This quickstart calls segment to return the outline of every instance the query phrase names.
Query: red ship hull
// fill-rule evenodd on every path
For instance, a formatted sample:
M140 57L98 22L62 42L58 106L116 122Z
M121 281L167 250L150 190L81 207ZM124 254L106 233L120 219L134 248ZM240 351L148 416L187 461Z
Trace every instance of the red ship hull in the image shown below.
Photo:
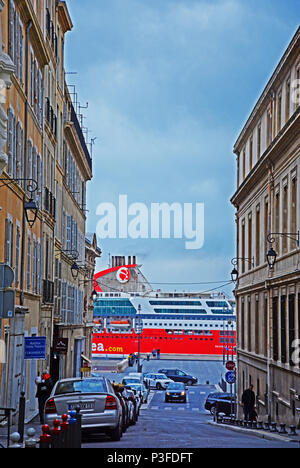
M140 337L140 352L144 354L151 354L154 349L159 349L161 354L172 354L176 355L180 354L199 355L209 355L220 356L224 354L235 355L235 342L229 344L221 342L223 338L219 331L211 331L209 335L184 334L172 333L167 332L161 329L144 329ZM104 355L129 355L127 354L138 352L138 335L134 333L117 333L115 334L102 332L93 334L93 338L92 351L93 357L100 357Z

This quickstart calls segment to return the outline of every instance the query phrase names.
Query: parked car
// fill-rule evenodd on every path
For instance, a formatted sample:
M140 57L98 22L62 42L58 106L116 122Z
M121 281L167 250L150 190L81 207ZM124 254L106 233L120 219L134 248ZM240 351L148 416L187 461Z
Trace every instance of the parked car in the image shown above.
M111 384L113 385L114 391L119 400L122 407L123 412L122 417L122 432L126 432L126 431L129 426L129 418L130 420L128 403L127 401L123 394L124 390L124 386L116 383Z
M141 397L142 403L147 403L149 394L149 389L146 388L145 384L141 383L131 383L133 384L129 384L129 386L131 389L135 389L137 392Z
M159 390L161 390L166 389L168 385L173 381L164 374L162 373L149 373L145 375L145 379L148 388L155 388Z
M191 375L187 374L183 371L179 369L160 369L159 372L164 373L167 377L176 382L182 382L189 386L196 384L199 380L197 378Z
M217 409L217 404L218 406L218 412L223 413L226 415L230 415L233 411L236 403L234 395L233 394L233 398L230 393L216 392L218 393L212 393L207 396L204 407L207 410L213 415L215 414ZM233 402L233 406L232 408L232 404Z
M135 425L137 421L136 405L134 401L135 399L133 392L125 387L122 393L122 396L126 401L128 409L128 425Z
M181 401L185 403L187 399L186 390L184 383L180 382L173 382L168 385L167 391L166 389L165 394L165 402L174 401Z
M121 384L125 386L132 384L140 384L141 382L140 378L135 376L130 376L128 375L122 379Z
M139 379L142 383L144 379L144 377L143 373L134 372L130 372L127 376L127 377L131 377Z
M82 431L103 432L110 436L112 440L120 440L122 433L122 424L123 412L121 403L115 393L112 385L109 380L104 377L89 378L74 378L59 380L54 386L50 396L45 405L45 423L52 427L54 419L61 418L61 416L69 411L79 407L82 415Z
M130 419L130 423L131 425L135 425L138 419L139 407L139 400L136 396L134 390L133 390L129 387L125 386L127 398L130 400L133 406L133 415L131 415Z

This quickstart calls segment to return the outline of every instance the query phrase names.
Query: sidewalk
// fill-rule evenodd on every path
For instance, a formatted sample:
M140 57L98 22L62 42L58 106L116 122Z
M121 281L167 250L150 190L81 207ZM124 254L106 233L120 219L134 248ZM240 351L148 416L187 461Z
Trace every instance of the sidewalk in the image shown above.
M24 443L27 438L27 430L30 428L34 428L36 432L34 436L35 439L39 440L39 438L42 433L41 428L42 426L39 421L39 416L32 421L24 425ZM6 424L5 426L0 426L0 444L1 444L5 447L7 447L7 432L8 428ZM18 432L18 427L17 425L13 425L10 429L10 434L15 433L13 432ZM11 445L11 440L10 443Z
M217 427L237 432L251 435L269 440L273 440L289 442L294 442L300 444L300 439L299 430L297 436L292 436L288 434L273 433L269 431L263 430L253 429L235 426L229 424L219 423L213 421L209 421L208 424Z

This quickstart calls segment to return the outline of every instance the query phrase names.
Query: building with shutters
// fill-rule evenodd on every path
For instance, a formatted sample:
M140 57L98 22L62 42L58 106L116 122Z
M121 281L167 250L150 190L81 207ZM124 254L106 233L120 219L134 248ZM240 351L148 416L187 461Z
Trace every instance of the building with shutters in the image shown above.
M237 189L232 199L236 212L237 245L236 250L239 278L236 289L238 360L238 395L240 401L243 390L252 383L257 397L257 411L260 419L298 425L300 401L300 333L299 238L300 220L299 216L300 196L299 174L300 168L300 27L294 36L251 113L233 148L237 159ZM277 260L272 269L267 261L267 253L272 249L277 252Z
M89 340L84 323L85 285L84 281L85 263L86 185L92 176L92 162L71 96L65 81L64 59L65 47L65 37L73 28L66 1L51 0L4 0L0 16L3 50L9 59L12 73L10 89L6 91L3 109L7 115L6 162L0 181L0 262L6 263L14 269L15 313L13 318L0 320L0 339L5 345L5 357L0 364L0 406L17 407L21 389L26 392L26 419L37 413L35 377L47 368L56 378L77 375L80 370L80 352L87 353ZM46 336L46 355L44 360L24 360L24 340L26 336ZM24 216L23 203L32 198L39 207L36 221L31 229ZM54 345L57 337L68 337L68 355L58 355ZM71 268L75 260L79 268L77 280L73 278Z

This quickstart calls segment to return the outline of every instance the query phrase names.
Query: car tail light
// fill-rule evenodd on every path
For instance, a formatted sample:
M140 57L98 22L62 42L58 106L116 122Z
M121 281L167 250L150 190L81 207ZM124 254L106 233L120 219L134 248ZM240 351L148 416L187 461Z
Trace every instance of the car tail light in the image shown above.
M105 410L114 410L118 408L117 405L116 399L112 396L111 395L107 395L106 399Z
M48 400L45 405L45 412L46 414L50 414L57 413L55 402L53 398L52 398Z

